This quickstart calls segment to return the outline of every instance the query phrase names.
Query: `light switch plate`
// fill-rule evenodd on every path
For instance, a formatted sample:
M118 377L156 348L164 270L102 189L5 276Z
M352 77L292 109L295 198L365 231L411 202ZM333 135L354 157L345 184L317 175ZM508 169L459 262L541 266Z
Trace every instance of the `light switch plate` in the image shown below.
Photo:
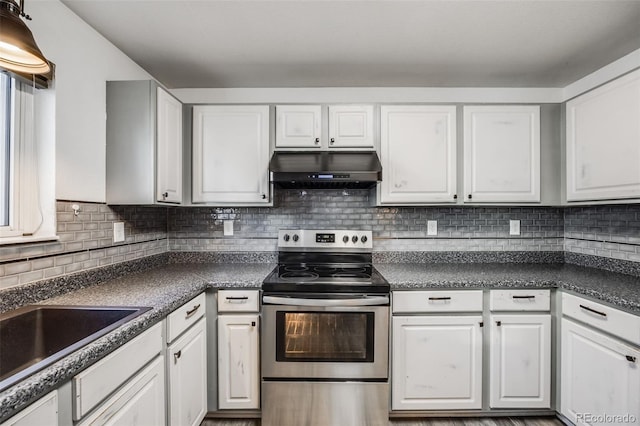
M225 220L223 221L224 225L224 236L232 236L234 232L233 225L234 220Z
M427 223L427 235L430 236L436 236L437 234L437 220L428 220Z
M114 243L123 242L125 241L125 237L124 222L114 222L113 225L113 241Z
M510 235L519 235L521 234L520 225L520 220L510 220Z

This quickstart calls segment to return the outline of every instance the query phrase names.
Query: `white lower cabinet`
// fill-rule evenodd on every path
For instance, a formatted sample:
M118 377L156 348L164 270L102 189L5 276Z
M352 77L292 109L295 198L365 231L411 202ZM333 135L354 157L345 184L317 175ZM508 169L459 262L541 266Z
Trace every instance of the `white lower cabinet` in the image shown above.
M232 315L219 315L218 320L218 369L219 391L219 409L254 409L260 406L259 340L259 314L250 314L240 315L234 314Z
M490 348L490 408L550 408L551 372L551 314L498 314L491 315L490 328L491 341Z
M40 425L54 426L58 426L58 404L57 391L53 391L36 401L20 412L1 424L1 426L42 426Z
M393 350L392 373L392 410L431 410L480 409L482 405L482 321L481 315L457 316L394 316L392 322L393 331L392 346Z
M568 319L562 319L561 392L561 413L573 422L580 425L603 424L637 424L640 420L640 350L617 339Z
M123 387L97 408L91 415L79 422L77 426L122 425L165 425L165 391L164 368L164 356L158 356L150 364L137 374Z
M176 426L198 426L206 414L207 376L206 329L205 319L201 319L167 349L168 379L169 424Z

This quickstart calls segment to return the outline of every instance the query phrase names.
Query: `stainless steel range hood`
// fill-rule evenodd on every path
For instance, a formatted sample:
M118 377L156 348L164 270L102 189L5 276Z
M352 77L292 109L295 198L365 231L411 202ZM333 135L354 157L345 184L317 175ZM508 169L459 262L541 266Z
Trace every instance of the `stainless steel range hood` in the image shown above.
M271 180L275 185L285 188L316 188L320 189L343 188L352 188L365 189L373 186L382 179L382 166L375 151L323 151L319 152L297 151L276 151L273 155L270 162Z

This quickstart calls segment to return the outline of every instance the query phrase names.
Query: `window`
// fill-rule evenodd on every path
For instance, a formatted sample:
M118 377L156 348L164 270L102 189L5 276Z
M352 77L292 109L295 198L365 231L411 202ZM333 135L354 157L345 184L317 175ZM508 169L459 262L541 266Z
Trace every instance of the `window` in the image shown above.
M0 229L6 233L10 225L11 183L12 168L11 157L11 140L10 136L11 128L11 85L12 79L6 74L0 72L0 164L2 168L0 171Z
M0 71L0 244L28 242L55 238L55 209L54 188L49 182L53 177L53 144L50 136L41 136L36 127L36 114L38 109L46 109L51 102L45 100L49 97L45 94L39 98L33 85ZM52 120L52 113L45 119ZM40 147L37 139L42 139ZM43 181L44 190L40 187ZM43 146L45 141L49 146Z

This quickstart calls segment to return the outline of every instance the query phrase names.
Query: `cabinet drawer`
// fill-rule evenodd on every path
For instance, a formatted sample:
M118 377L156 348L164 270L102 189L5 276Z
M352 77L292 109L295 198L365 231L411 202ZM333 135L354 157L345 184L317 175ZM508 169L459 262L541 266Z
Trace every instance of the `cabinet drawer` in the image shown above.
M164 357L158 355L146 368L136 375L122 388L101 405L92 415L80 422L78 426L136 425L163 425L165 421L164 363Z
M454 290L452 291L401 291L393 293L393 313L409 313L413 312L417 313L432 312L471 312L482 311L483 307L483 297L482 290Z
M528 290L524 289L520 290L509 289L507 290L490 290L490 311L550 311L550 290L540 290L536 289Z
M562 293L562 313L567 316L571 317L597 328L619 337L640 346L640 317L584 298L565 293Z
M162 323L158 323L142 334L74 377L72 381L73 389L74 420L80 419L101 401L125 382L162 350Z
M259 312L259 290L220 290L218 293L218 312Z
M167 341L171 342L192 325L196 323L199 319L205 315L205 293L202 293L198 296L197 296L174 311L167 317Z

